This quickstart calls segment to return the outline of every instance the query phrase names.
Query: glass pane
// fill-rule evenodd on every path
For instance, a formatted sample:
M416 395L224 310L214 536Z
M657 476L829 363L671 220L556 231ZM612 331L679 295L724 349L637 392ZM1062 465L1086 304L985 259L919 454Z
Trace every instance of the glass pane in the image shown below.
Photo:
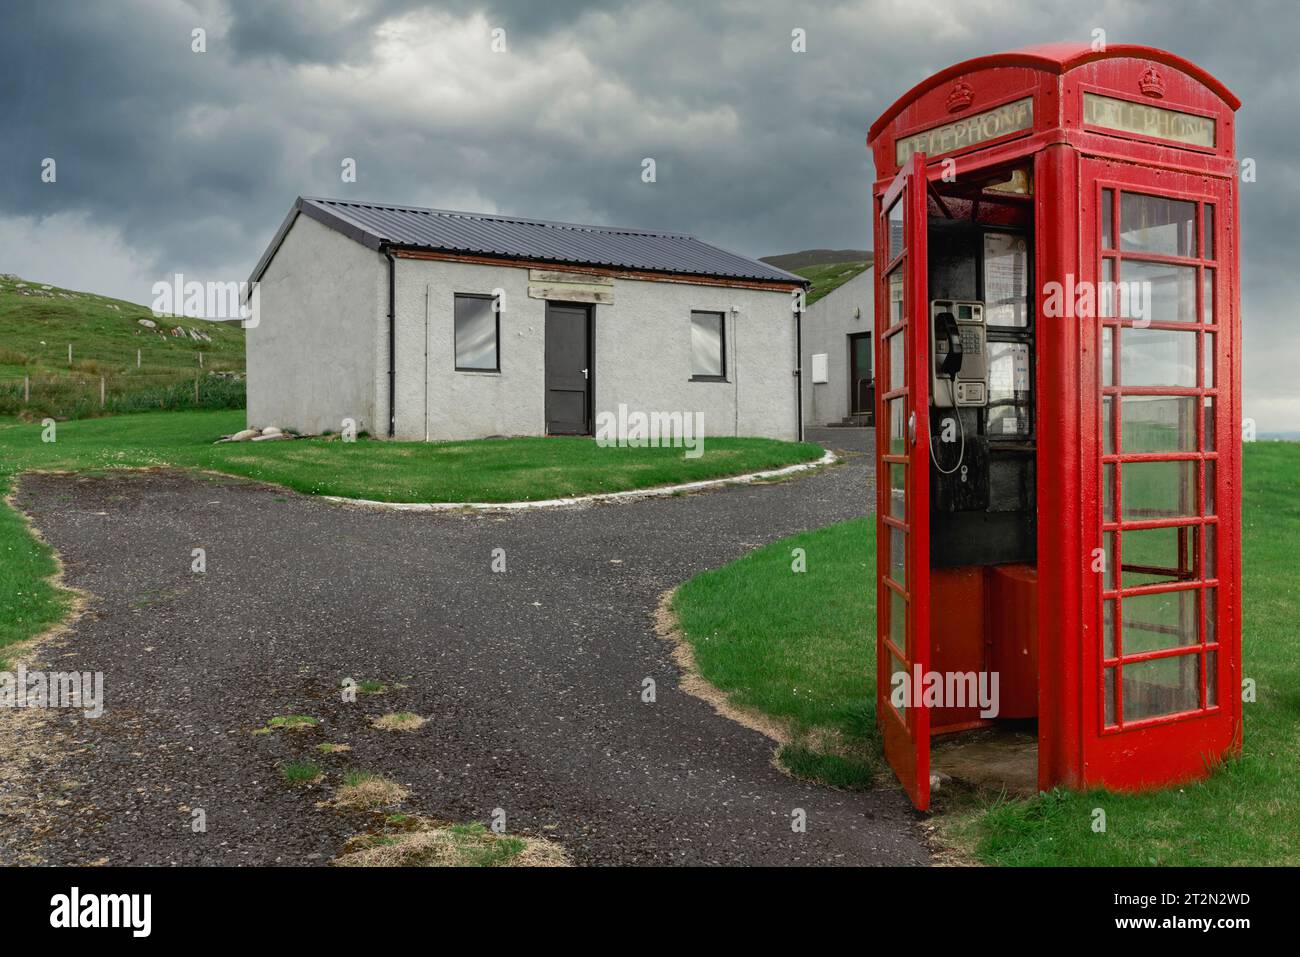
M1115 630L1115 607L1116 603L1114 599L1103 602L1103 607L1104 658L1113 659L1116 655Z
M904 200L906 196L905 189L887 213L888 246L889 255L887 260L891 262L904 251Z
M1207 396L1204 400L1204 450L1209 451L1214 451L1216 442L1214 408L1214 399Z
M1217 524L1208 524L1204 526L1205 548L1205 579L1217 579Z
M1101 371L1102 386L1114 386L1113 346L1114 330L1109 326L1104 326L1102 330Z
M901 397L887 400L890 430L890 437L889 454L900 455L907 455L906 432L906 398Z
M907 648L906 639L906 620L907 604L904 598L896 591L889 589L890 597L890 638L897 648L906 652Z
M1203 282L1202 319L1203 323L1212 324L1215 320L1214 269L1204 269Z
M1207 707L1217 707L1217 683L1218 656L1217 651L1208 651L1206 657L1206 664L1207 672L1206 677Z
M907 670L905 664L896 656L891 652L889 653L891 677L891 692L897 687L900 680L897 676L903 676L903 679L907 680ZM897 712L901 715L906 713L906 705L900 706L895 705Z
M1113 425L1113 400L1111 396L1104 396L1102 406L1102 420L1103 454L1113 454L1115 450L1114 446Z
M1012 438L1027 437L1030 432L1030 406L1029 347L1026 343L987 342L988 403L985 433L991 438Z
M984 234L984 250L983 271L986 302L985 311L985 323L991 327L1025 327L1028 323L1028 255L1026 239L1020 235L991 231Z
M1104 547L1104 574L1103 581L1105 590L1116 590L1118 586L1118 567L1117 552L1118 534L1113 532L1103 535Z
M1122 583L1125 588L1190 579L1194 576L1195 530L1187 527L1170 527L1127 531L1123 532L1123 568Z
M889 337L889 392L904 388L906 382L905 339L905 333L899 332Z
M1202 235L1203 251L1202 256L1206 259L1214 259L1214 233L1215 205L1206 203L1204 207L1204 226Z
M1137 328L1124 328L1120 335L1121 357L1121 386L1154 386L1195 387L1197 383L1197 354L1195 333L1172 330Z
M1106 726L1112 726L1116 724L1116 686L1115 673L1117 668L1105 668L1104 695L1104 722Z
M1132 462L1123 464L1121 506L1122 518L1127 521L1141 521L1168 518L1190 517L1195 515L1194 461L1158 461L1154 462Z
M1166 255L1196 257L1195 238L1196 206L1193 202L1127 192L1121 192L1120 243L1122 251L1155 253Z
M721 313L691 312L692 376L719 377L724 375L723 345L723 317Z
M905 489L906 477L906 465L899 463L889 463L889 514L900 520L906 521L906 493Z
M1201 658L1199 654L1182 655L1125 665L1123 669L1123 706L1125 723L1170 714L1195 710L1199 708L1199 666Z
M1114 191L1108 188L1102 190L1101 211L1101 233L1102 249L1108 249L1113 248L1113 203Z
M902 322L904 317L904 270L901 266L888 276L889 322L890 328Z
M1196 322L1196 267L1125 260L1122 269L1122 281L1119 290L1120 317L1152 322Z
M1204 487L1204 514L1211 516L1216 515L1216 468L1214 460L1206 460L1205 464Z
M1137 396L1124 396L1121 401L1121 429L1123 450L1130 453L1195 451L1195 397Z
M890 526L889 557L889 577L901 587L906 588L907 584L906 573L906 534L900 529Z
M1205 623L1206 643L1211 644L1217 642L1217 589L1211 588L1205 590L1205 611L1206 619Z
M1100 317L1113 317L1115 313L1113 308L1114 286L1114 260L1106 257L1102 262L1102 286L1098 296L1098 308Z
M458 369L497 371L498 367L497 348L497 318L492 298L456 295L454 301L455 364Z
M1122 601L1122 618L1123 652L1127 655L1199 644L1198 605L1199 589L1185 589L1161 593L1125 596ZM1128 713L1126 701L1126 717L1132 717Z
M1113 522L1115 518L1115 471L1117 467L1113 464L1105 464L1103 474L1103 516L1105 522Z

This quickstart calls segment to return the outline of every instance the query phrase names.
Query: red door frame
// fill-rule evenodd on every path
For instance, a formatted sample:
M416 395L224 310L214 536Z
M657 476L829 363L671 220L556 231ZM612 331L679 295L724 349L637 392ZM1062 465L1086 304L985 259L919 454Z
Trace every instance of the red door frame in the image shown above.
M917 154L875 198L875 248L886 256L876 269L876 353L878 402L876 419L877 457L877 721L881 729L885 754L914 806L921 811L928 809L930 796L930 713L915 693L914 674L925 674L930 666L930 588L928 368L927 183L924 154ZM899 659L909 677L906 687L912 690L901 716L891 702L893 659ZM906 469L904 514L901 519L891 514L891 464ZM903 250L891 257L887 215L896 202L903 204ZM903 322L890 324L889 277L901 269L903 282ZM904 583L895 583L889 575L891 544L896 535L904 540ZM894 337L902 337L906 368L902 387L896 388L890 346ZM904 644L901 649L891 637L897 599L905 604ZM891 403L899 403L907 415L900 418L891 414Z

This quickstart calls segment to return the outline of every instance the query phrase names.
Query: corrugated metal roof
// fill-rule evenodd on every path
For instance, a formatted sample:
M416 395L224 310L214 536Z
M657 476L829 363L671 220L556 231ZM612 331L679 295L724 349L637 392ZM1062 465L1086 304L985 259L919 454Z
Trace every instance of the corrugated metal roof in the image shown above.
M711 245L686 234L556 222L515 217L306 197L300 197L253 273L252 282L259 279L298 213L305 214L371 248L393 247L577 265L588 265L745 280L775 281L808 284L802 277Z

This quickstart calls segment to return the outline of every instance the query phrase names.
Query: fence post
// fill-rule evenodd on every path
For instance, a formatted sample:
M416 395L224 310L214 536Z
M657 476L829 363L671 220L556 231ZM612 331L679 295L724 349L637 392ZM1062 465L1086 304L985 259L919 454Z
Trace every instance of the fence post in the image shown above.
M197 408L199 401L199 378L196 374L194 385L194 401Z
M198 354L198 363L200 368L203 368L204 362L203 353L200 351Z
M101 409L104 409L106 405L106 380L104 376L100 376L100 403Z
M141 368L142 356L142 350L138 349L137 352L137 368Z
M30 404L30 375L24 375L24 404Z
M70 368L73 363L73 347L70 342L68 345L68 362Z

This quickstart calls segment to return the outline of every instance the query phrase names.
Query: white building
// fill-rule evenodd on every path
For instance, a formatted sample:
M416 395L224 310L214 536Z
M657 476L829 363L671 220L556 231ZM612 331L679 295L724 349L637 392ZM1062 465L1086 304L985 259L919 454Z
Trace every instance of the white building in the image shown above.
M875 393L873 339L874 293L874 269L868 268L807 307L803 317L802 332L805 377L804 396L804 422L811 426L851 424L866 425L873 407Z
M590 434L600 412L694 413L708 436L744 435L796 439L800 434L796 296L806 281L783 270L722 250L685 235L299 197L250 278L257 286L258 317L247 333L248 419L251 426L273 425L307 434L341 430L345 419L378 437L423 440L554 434Z

